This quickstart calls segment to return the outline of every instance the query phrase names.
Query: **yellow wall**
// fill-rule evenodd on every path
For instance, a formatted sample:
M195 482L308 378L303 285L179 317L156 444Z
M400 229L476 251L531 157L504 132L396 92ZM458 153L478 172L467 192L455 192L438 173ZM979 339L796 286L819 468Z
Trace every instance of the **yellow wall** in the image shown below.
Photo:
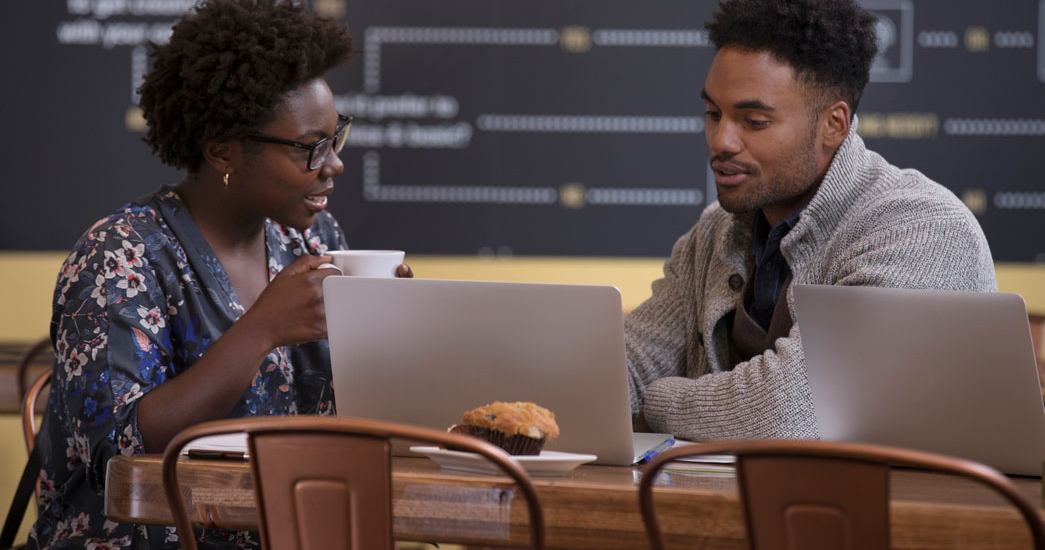
M610 258L524 257L483 259L473 256L408 255L407 261L421 278L598 284L617 286L621 291L624 310L630 310L650 296L650 283L661 275L662 258ZM65 252L0 252L0 341L18 342L30 341L46 335L54 282ZM1036 264L1007 264L998 264L998 280L1001 291L1021 294L1027 302L1029 311L1045 315L1045 266Z
M407 261L419 277L449 279L599 284L616 286L621 290L624 309L632 309L650 295L650 282L660 276L662 260L645 258L570 258L522 257L502 259L481 259L475 256L436 256L408 254ZM0 323L0 341L29 341L47 335L53 289L58 270L67 253L65 252L0 252Z

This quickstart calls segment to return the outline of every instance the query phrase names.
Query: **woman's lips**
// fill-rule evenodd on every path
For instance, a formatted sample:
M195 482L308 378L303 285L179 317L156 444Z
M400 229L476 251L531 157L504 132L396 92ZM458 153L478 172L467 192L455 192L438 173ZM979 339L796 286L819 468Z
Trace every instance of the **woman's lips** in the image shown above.
M321 211L327 207L329 194L332 192L332 187L318 194L310 195L305 197L304 201L310 210L317 213Z
M319 212L326 208L328 200L326 196L309 196L305 198L305 202L310 209L316 212Z

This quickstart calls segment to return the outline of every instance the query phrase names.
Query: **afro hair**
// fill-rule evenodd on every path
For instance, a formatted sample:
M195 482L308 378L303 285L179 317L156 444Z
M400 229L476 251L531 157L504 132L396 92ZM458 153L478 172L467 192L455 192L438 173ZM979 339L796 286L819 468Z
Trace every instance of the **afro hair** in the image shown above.
M202 145L208 142L237 140L256 130L268 120L287 94L304 83L323 76L332 68L349 61L355 55L347 28L333 19L321 17L310 12L305 4L288 0L206 0L174 26L169 42L162 45L151 44L152 66L139 90L141 108L149 128L144 140L165 164L197 173L203 160Z
M768 51L780 60L789 64L804 82L819 92L824 105L838 99L846 100L854 114L864 88L869 80L870 68L877 53L876 16L861 7L853 0L728 0L721 3L712 20L705 25L711 41L717 49L728 47L749 51Z

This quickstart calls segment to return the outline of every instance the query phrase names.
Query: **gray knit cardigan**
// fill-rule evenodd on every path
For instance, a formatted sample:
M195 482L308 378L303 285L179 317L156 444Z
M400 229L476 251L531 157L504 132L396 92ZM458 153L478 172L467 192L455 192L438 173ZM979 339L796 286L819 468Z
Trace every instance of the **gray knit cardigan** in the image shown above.
M798 325L761 355L730 369L725 315L736 308L749 254L753 215L732 215L715 203L705 208L697 224L676 242L662 278L652 284L653 295L624 319L632 411L642 410L649 427L691 440L818 437ZM997 291L992 257L983 233L973 215L950 191L915 170L901 170L866 148L853 123L853 129L838 150L821 185L798 222L782 241L781 250L793 273L792 284L807 283L979 291ZM793 294L789 289L786 302L795 319Z

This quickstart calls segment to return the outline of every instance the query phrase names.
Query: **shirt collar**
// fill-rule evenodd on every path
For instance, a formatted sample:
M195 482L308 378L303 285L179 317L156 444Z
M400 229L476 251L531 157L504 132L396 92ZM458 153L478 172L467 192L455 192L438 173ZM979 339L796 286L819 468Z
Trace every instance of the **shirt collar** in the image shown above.
M787 218L771 228L762 211L756 211L751 244L751 250L756 259L761 257L767 252L767 248L779 249L779 243L798 222L808 203L797 210Z

